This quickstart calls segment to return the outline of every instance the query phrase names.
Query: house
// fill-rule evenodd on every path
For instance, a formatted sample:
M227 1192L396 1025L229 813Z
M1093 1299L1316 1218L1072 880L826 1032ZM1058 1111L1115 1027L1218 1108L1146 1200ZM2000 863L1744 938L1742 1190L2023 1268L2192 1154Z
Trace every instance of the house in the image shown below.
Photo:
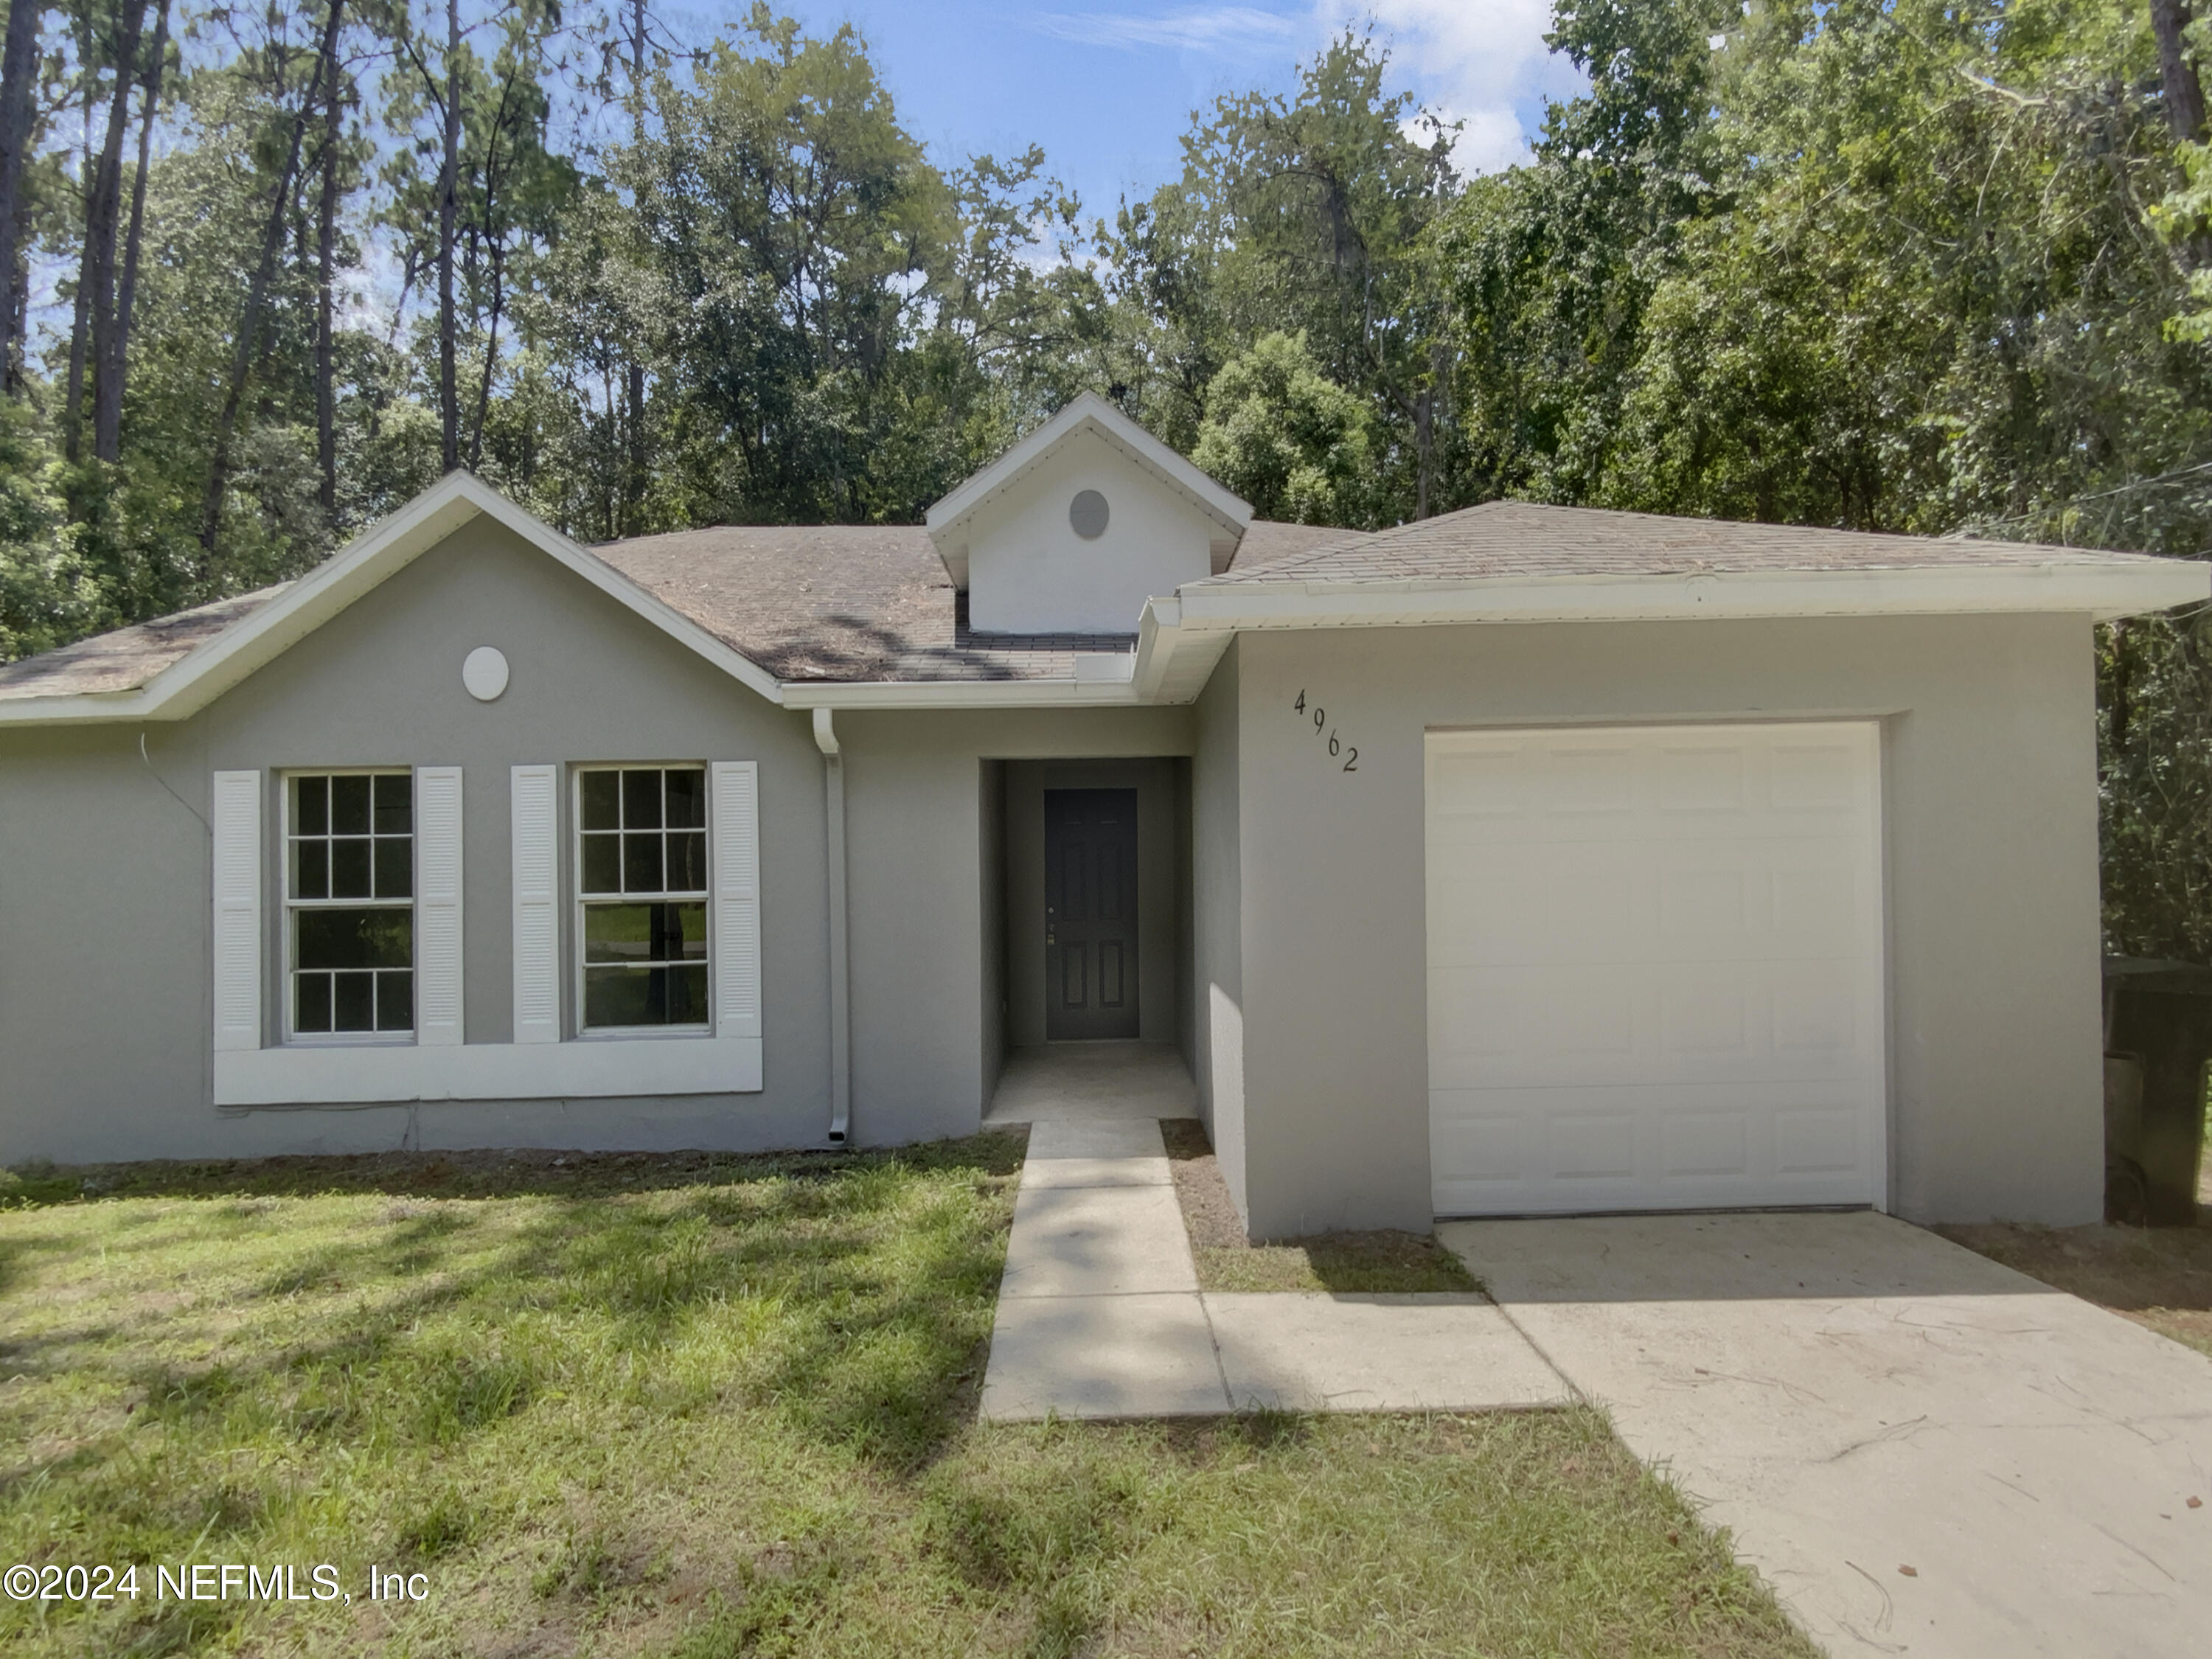
M1875 1205L1917 1219L2087 1221L2100 1210L2100 939L2092 622L2207 599L2203 565L2074 550L1713 523L1498 502L1370 536L1273 525L1102 401L1084 397L934 507L923 527L714 528L583 549L464 475L447 478L303 579L0 668L0 1158L81 1160L454 1146L755 1149L903 1142L975 1130L1009 1051L1066 1041L1172 1043L1187 1062L1231 1188L1255 1234L1428 1223L1431 1215L1780 1205Z

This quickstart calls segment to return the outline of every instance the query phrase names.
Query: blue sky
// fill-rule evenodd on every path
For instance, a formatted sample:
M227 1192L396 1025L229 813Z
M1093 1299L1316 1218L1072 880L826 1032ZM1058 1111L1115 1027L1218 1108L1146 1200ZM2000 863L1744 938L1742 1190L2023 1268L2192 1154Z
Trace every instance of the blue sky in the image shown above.
M1551 0L1276 0L1217 6L1168 0L1042 0L1029 6L1002 0L782 0L778 8L820 33L848 21L862 31L906 125L945 163L981 150L1006 155L1034 141L1044 146L1049 167L1081 195L1087 217L1109 213L1120 194L1144 195L1176 174L1189 112L1224 92L1293 87L1297 66L1346 23L1371 17L1392 43L1395 85L1467 125L1456 154L1462 170L1489 170L1516 160L1540 122L1544 97L1572 91L1577 77L1543 48ZM740 9L692 14L678 25L696 39Z

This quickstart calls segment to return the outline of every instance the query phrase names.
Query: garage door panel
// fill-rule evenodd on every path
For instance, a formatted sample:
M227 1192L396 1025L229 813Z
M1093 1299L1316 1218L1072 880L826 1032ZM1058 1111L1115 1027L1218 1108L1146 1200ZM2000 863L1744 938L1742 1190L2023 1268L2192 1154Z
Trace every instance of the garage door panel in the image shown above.
M1862 1014L1852 1000L1851 964L1840 963L1571 965L1501 970L1479 968L1431 970L1431 1088L1528 1087L1680 1083L1793 1083L1860 1074Z
M1802 848L1735 841L1680 848L1558 845L1448 848L1441 854L1459 867L1438 871L1431 895L1431 962L1505 964L1613 958L1630 960L1786 958L1856 956L1877 915L1876 899L1859 871L1843 861L1856 851L1844 842Z
M1632 870L1578 871L1568 850L1554 848L1541 856L1516 858L1504 866L1446 878L1434 909L1432 961L1505 963L1577 959L1595 954L1610 954L1613 940L1638 933L1644 885Z
M1746 757L1741 743L1722 741L1698 743L1660 743L1652 750L1651 787L1654 805L1660 813L1741 814L1746 807Z
M1510 1070L1515 1055L1529 1056L1548 1079L1571 1056L1581 1056L1584 1073L1610 1075L1636 1064L1639 1050L1638 1003L1649 996L1638 970L1624 965L1607 973L1575 973L1566 969L1516 970L1503 974L1481 969L1432 970L1431 1028L1444 1027L1449 1035L1432 1061L1432 1084L1440 1086L1473 1086L1479 1077L1501 1077Z
M1439 1115L1434 1150L1439 1213L1538 1213L1591 1210L1865 1202L1862 1170L1869 1153L1860 1103L1823 1085L1668 1090L1472 1091L1462 1110Z
M1433 1168L1439 1214L1879 1200L1885 1092L1877 739L1870 724L1431 735L1429 1030Z
M1767 805L1777 814L1830 814L1851 811L1860 804L1854 786L1854 750L1850 744L1780 740L1769 744Z
M1658 1118L1660 1175L1666 1178L1743 1178L1753 1175L1751 1141L1754 1133L1753 1115L1746 1109L1677 1111Z

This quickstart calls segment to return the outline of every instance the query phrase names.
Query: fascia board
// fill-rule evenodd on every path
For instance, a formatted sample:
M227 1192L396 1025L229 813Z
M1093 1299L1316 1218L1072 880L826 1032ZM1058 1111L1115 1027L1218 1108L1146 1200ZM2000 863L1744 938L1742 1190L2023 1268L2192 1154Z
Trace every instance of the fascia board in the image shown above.
M78 694L0 702L0 726L185 719L197 713L477 516L493 519L772 703L780 700L775 678L476 478L458 471L424 491L250 617L194 649L132 691L115 694Z
M1181 626L1182 617L1181 600L1170 597L1150 598L1140 617L1138 642L1130 678L1142 702L1156 701L1164 680L1188 641Z
M149 679L143 689L151 718L175 720L194 714L318 629L484 511L465 474L453 474L418 495L245 621L198 647Z
M118 722L170 718L150 709L143 689L114 693L75 693L0 700L0 727Z
M1646 620L2052 611L2078 613L2104 620L2212 599L2212 567L2183 560L2148 560L2099 565L2062 564L2001 568L1922 568L1863 572L1820 571L1639 577L1606 576L1522 577L1451 581L1413 580L1188 585L1180 590L1182 628L1206 629L1495 621Z
M1156 655L1147 677L1138 684L1144 702L1179 703L1194 701L1203 691L1214 670L1236 635L1233 629L1191 630L1177 629L1164 637L1163 648Z
M997 681L923 682L888 681L822 684L785 682L781 688L782 702L793 708L867 709L963 709L1131 706L1144 701L1129 680L1078 681L1071 678Z

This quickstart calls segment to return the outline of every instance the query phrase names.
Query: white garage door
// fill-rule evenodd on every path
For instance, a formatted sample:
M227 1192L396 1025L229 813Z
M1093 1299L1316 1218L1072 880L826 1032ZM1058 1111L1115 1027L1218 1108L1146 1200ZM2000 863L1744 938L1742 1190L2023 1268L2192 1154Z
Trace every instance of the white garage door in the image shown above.
M1433 1197L1439 1215L1882 1202L1886 1152L1878 732L1870 722L1431 733L1427 744L1428 996Z

